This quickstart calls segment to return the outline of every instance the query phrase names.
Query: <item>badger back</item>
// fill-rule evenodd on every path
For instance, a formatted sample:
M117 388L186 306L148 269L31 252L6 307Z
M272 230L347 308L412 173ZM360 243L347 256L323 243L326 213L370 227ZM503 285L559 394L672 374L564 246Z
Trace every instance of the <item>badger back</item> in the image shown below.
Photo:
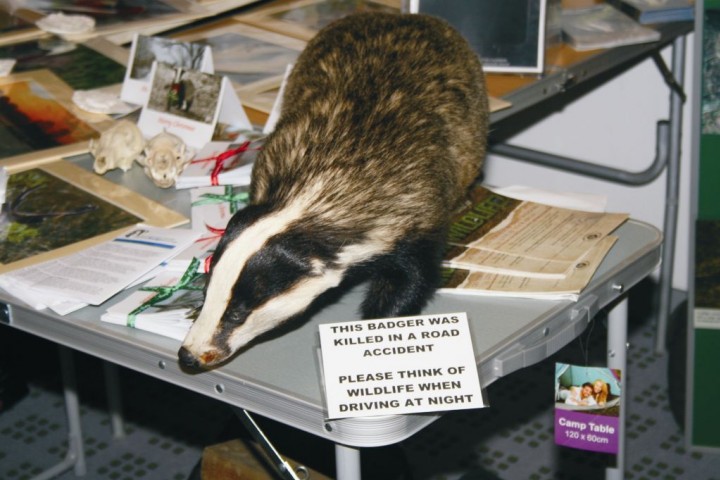
M423 15L365 13L350 16L333 23L310 41L298 59L287 83L281 117L274 132L270 135L253 171L251 190L252 202L285 204L312 189L316 200L315 211L336 217L338 212L352 213L354 223L389 218L394 222L423 230L434 229L447 219L447 212L455 207L479 173L485 153L488 118L487 97L482 69L477 56L461 36L442 20Z

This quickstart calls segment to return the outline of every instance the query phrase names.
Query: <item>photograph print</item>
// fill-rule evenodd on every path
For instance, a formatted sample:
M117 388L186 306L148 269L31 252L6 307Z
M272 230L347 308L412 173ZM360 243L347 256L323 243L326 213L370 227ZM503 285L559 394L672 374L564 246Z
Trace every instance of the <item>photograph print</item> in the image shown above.
M5 207L0 215L0 273L6 272L64 256L112 238L124 229L140 223L166 228L170 228L188 223L188 218L123 186L117 185L71 162L59 160L41 166L15 170L9 175Z
M47 36L40 39L17 43L0 47L0 58L12 58L17 60L12 72L18 73L41 69L49 69L60 78L74 90L88 90L122 83L126 68L123 64L107 56L88 45L68 41L56 36Z
M48 71L34 71L7 77L0 79L0 159L86 141L99 136L98 130L71 110L72 107L57 96L58 89L63 91L67 88L61 80Z
M703 55L704 59L702 69L703 78L702 87L702 113L701 122L703 134L720 135L720 10L709 9L705 12L704 19Z
M411 13L420 13L432 15L445 19L463 35L482 60L484 70L492 72L531 72L540 73L543 69L545 42L545 18L546 0L475 0L471 3L460 0L417 0L417 8L412 8Z
M10 175L8 183L6 206L0 218L0 264L6 265L106 233L137 224L142 219L88 192L41 169L32 169Z
M206 47L200 44L152 36L138 35L133 45L133 50L130 61L129 78L136 80L149 80L151 73L153 62L157 62L189 69L200 70L203 63Z
M223 77L161 63L157 63L147 107L149 110L174 115L205 124L211 124L215 121L218 103L221 99L221 90Z
M619 411L619 404L621 393L621 385L620 372L609 368L580 366L558 363L556 367L555 400L563 409L574 410L594 410L596 414L601 414L613 416L617 416Z

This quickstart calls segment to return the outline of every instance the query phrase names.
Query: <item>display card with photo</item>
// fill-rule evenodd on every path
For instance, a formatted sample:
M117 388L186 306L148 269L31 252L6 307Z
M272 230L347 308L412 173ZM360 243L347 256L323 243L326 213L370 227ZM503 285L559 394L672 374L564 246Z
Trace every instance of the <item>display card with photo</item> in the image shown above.
M141 112L138 125L147 139L165 131L177 135L189 146L197 150L212 140L214 131L218 122L238 130L251 130L252 126L229 80L225 77L155 62L152 71L151 89L147 102Z
M144 105L148 99L153 62L158 62L190 70L196 70L207 73L214 73L211 48L206 45L158 37L141 35L136 34L131 45L130 58L126 71L121 93L121 97L123 101L139 105Z

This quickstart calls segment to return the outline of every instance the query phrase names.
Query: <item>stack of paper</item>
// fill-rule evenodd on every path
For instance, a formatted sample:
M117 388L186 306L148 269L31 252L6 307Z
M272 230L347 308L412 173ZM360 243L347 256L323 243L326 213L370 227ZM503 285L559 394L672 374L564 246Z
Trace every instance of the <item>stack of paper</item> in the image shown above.
M446 268L444 272L443 289L451 292L541 298L565 298L576 299L616 240L610 233L628 218L627 214L582 211L557 207L507 197L478 186L472 193L469 203L453 220L443 263Z
M114 239L57 259L16 270L0 275L0 286L36 309L50 308L63 316L87 305L100 305L157 266L188 247L198 237L199 233L188 229L169 229L139 225Z
M563 33L568 43L576 50L581 51L652 42L660 40L660 32L641 25L636 21L610 5L603 4L594 8L563 11L561 19Z
M249 185L254 162L262 145L262 140L253 140L249 139L233 143L229 142L210 142L197 153L195 157L178 177L175 185L177 189L211 186L233 185L238 186Z
M167 271L158 276L125 299L111 307L101 316L101 320L107 322L139 329L170 337L180 341L184 339L202 305L204 298L203 291L206 279L206 275L198 271L200 263L199 259L194 259L188 266L185 272L175 272Z
M690 21L694 19L695 0L612 0L610 1L623 11L642 24L652 24L679 21Z
M193 230L200 232L200 235L191 246L173 258L166 266L169 270L184 272L193 259L200 259L199 271L207 271L207 263L222 235L228 222L235 212L244 207L248 199L248 192L227 185L225 186L196 188L191 190L191 217Z
M230 219L236 212L244 207L248 199L247 191L229 186L195 188L191 190L191 215L193 231L198 234L190 245L155 271L144 278L153 278L147 284L124 300L108 309L100 319L107 322L141 329L180 340L184 338L203 302L203 289L210 258Z

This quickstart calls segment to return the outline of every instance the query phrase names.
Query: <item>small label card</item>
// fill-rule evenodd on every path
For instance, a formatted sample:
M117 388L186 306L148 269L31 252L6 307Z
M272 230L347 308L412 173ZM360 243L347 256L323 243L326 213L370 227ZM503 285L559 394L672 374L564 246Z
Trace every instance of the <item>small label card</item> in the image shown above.
M621 392L621 370L598 367L588 367L557 363L555 381L555 442L559 445L584 450L614 454L618 453L620 426L619 417Z
M481 408L485 406L479 381L466 313L443 314L323 324L319 327L328 418L371 416Z

